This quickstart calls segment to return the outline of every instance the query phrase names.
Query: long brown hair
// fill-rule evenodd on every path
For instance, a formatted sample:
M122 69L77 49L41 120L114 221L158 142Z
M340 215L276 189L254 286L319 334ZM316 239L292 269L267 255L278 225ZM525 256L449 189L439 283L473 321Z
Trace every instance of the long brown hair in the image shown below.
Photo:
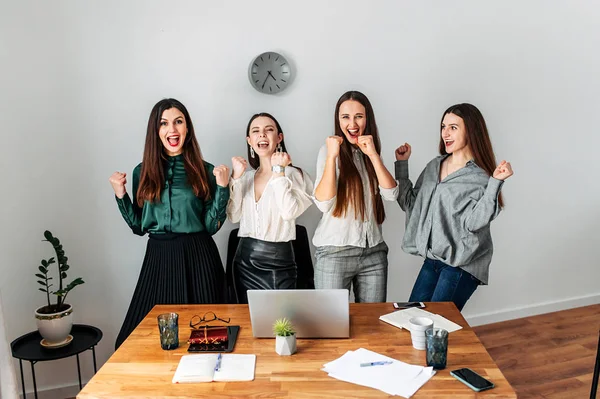
M187 131L182 153L188 183L197 197L206 200L210 198L210 190L203 159L195 134L192 122L189 113L183 104L177 100L171 98L159 101L153 108L149 117L139 185L137 193L137 203L142 208L144 201L160 202L161 193L165 184L165 176L164 163L168 156L159 136L160 124L163 112L172 108L178 109L185 116Z
M339 111L341 104L349 100L356 101L365 107L366 127L362 135L371 135L378 155L382 151L373 109L368 99L363 93L356 91L348 91L341 96L336 104L334 118L334 127L335 135L343 138L340 150L338 166L339 173L336 204L332 214L335 217L341 217L346 215L350 206L354 209L355 219L365 220L369 217L365 205L363 187L360 175L353 161L353 145L349 143L341 129L339 121ZM369 158L360 151L360 155L363 159L368 173L373 206L377 223L382 224L385 219L385 212L382 199L378 187L378 182L374 168Z
M278 121L270 114L265 112L261 112L253 115L250 119L247 126L246 133L246 137L249 137L251 125L254 120L260 117L266 117L271 119L275 123L277 131L277 134L283 133L282 129ZM256 170L260 165L260 160L258 156L253 157L250 150L252 148L248 142L247 153L247 158L251 167ZM288 152L286 148L285 141L285 135L280 143L282 152ZM292 166L299 170L303 176L302 169L291 164L288 166Z
M478 166L485 170L488 175L492 176L496 167L496 162L494 153L485 120L478 108L471 104L467 103L452 105L443 113L440 128L445 116L450 113L462 118L465 126L467 141L475 162ZM440 134L439 151L440 155L447 155L446 147L443 139ZM502 208L504 204L501 192L498 198L499 206Z

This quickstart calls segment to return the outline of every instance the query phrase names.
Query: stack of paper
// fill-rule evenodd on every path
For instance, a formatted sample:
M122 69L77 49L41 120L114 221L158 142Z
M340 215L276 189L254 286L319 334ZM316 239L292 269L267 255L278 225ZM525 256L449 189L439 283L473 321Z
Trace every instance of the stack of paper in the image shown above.
M439 315L416 308L408 308L410 309L401 310L380 316L380 320L400 328L404 328L410 331L410 325L409 320L414 317L427 317L433 320L434 323L433 328L441 328L446 330L450 333L458 330L462 328L461 326Z
M361 348L355 351L349 351L341 357L324 365L323 371L327 372L332 377L344 381L381 390L389 395L399 395L408 399L435 374L434 368L411 365L365 349ZM361 363L382 362L391 361L391 364L361 367Z

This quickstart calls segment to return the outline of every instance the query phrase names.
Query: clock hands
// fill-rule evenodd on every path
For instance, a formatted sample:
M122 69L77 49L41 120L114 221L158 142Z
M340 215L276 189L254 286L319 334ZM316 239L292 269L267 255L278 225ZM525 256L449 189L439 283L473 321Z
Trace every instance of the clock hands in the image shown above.
M268 73L268 74L265 79L261 87L261 89L264 89L265 84L269 77L271 77L275 82L277 81L275 77L271 74L271 71L267 71Z
M264 89L265 84L269 76L267 74L267 76L264 81L262 85L261 89Z

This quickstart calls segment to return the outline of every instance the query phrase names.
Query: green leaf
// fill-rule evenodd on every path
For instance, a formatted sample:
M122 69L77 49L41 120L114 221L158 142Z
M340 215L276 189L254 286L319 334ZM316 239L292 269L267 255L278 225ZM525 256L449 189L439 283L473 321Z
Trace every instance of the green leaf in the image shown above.
M46 286L46 282L44 281L36 281L41 285Z
M64 265L60 267L61 272L62 271L66 271L69 270L70 266L68 264L64 264Z
M55 263L55 258L53 257L49 259L48 262L49 265Z
M84 284L84 280L83 282L82 278L76 278L76 279L69 283L65 289L63 289L67 292L68 292L78 285Z
M45 236L46 240L51 241L53 238L52 233L50 231L46 230L44 233L44 238Z
M63 278L63 279L67 277L67 274L64 272L61 273L61 278Z
M46 276L44 274L38 273L36 274L35 275L35 276L41 279L46 279Z
M42 266L46 267L48 266L48 262L46 260L42 259L41 262Z
M68 257L64 256L63 258L63 262L65 262L66 263L68 259Z
M42 266L39 266L38 269L39 270L44 274L47 274L47 269Z
M47 290L40 288L38 288L39 290L45 293L47 293Z

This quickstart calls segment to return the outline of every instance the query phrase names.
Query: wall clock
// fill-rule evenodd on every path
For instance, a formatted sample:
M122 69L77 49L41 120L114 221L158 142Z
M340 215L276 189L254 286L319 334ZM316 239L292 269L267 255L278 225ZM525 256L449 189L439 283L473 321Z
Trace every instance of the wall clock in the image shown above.
M292 76L292 71L290 65L283 55L274 52L266 52L259 55L253 59L249 67L248 74L250 82L254 88L260 92L267 94L275 94L284 90L288 85Z

